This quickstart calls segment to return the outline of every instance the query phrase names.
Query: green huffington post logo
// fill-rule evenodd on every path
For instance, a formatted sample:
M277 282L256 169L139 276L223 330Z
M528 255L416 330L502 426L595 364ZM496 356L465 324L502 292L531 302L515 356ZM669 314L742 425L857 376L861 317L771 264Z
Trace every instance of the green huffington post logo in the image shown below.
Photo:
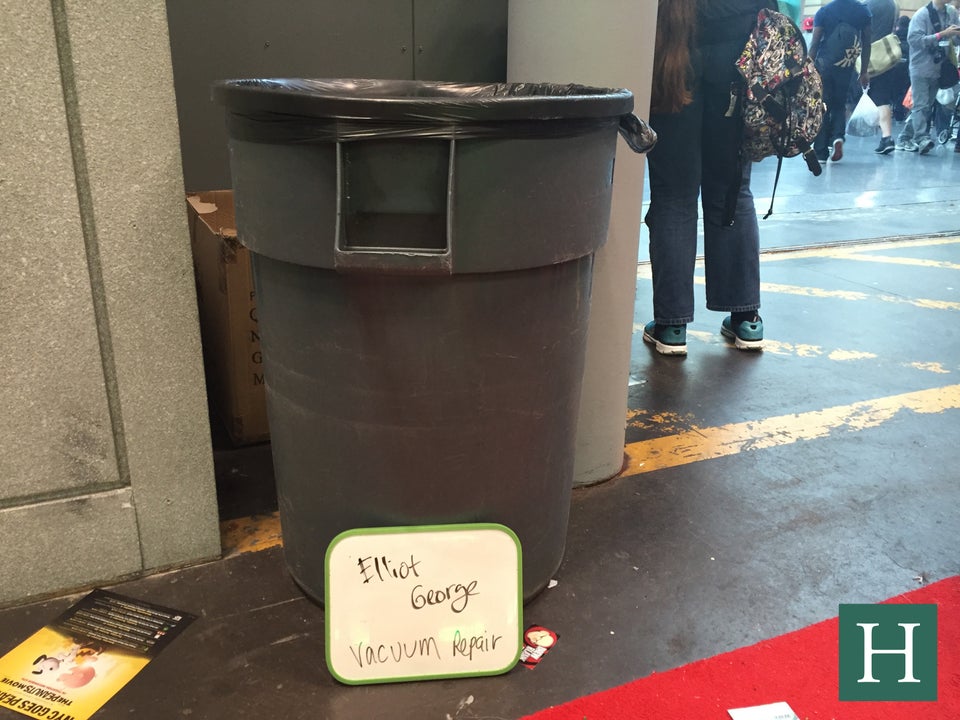
M930 604L841 604L839 614L839 700L844 701L937 701L937 606Z

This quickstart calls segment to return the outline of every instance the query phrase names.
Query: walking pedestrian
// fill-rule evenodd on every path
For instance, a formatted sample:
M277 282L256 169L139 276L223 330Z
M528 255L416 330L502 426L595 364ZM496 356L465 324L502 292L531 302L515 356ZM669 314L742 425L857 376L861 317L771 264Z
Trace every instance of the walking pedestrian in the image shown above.
M874 153L888 155L894 151L895 143L892 136L893 128L893 105L899 105L905 93L905 87L902 88L902 76L906 71L906 64L898 64L884 73L870 78L868 93L872 101L877 105L879 113L879 125L881 132L881 140ZM871 34L878 39L895 32L900 11L896 0L867 0L866 4L871 13Z
M846 104L848 92L855 72L856 58L861 57L860 86L865 90L869 84L868 69L872 34L870 9L856 0L833 0L818 10L814 17L814 29L809 53L821 75L823 83L826 110L822 127L814 143L814 149L820 162L825 162L829 158L835 162L842 159L846 125Z
M945 0L932 0L928 5L916 11L909 23L907 38L910 49L909 65L913 108L897 139L896 150L928 154L936 144L930 134L930 121L938 88L940 63L946 61L950 48L960 34L957 10Z

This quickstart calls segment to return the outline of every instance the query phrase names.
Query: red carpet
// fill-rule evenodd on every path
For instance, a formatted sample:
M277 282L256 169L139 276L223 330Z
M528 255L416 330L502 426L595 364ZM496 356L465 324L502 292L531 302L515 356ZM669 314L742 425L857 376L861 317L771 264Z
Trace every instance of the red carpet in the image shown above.
M638 680L535 713L524 720L729 720L727 709L787 702L801 720L960 720L960 575L885 601L889 603L938 604L938 702L841 702L838 698L838 618L834 618L773 639Z

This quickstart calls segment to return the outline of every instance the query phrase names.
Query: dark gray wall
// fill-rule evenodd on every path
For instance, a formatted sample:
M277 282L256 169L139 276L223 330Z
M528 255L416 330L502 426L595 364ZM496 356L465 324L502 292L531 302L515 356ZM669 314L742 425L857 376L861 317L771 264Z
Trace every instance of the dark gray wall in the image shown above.
M289 0L166 0L180 131L185 185L187 192L231 187L222 109L210 101L210 84L218 80L245 77L369 78L501 82L506 78L507 0Z

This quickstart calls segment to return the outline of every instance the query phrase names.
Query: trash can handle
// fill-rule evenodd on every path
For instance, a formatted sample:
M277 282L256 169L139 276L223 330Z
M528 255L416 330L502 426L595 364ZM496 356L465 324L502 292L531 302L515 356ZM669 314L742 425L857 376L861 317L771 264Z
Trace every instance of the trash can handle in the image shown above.
M450 138L445 200L445 246L441 249L423 248L369 247L346 247L345 242L346 199L345 194L346 183L342 142L337 142L336 155L337 189L337 206L334 251L334 269L339 272L361 272L365 271L394 274L452 275L453 196L455 159L456 155L455 139Z
M618 131L633 152L640 154L650 152L657 142L657 134L650 125L632 113L626 113L619 118Z

